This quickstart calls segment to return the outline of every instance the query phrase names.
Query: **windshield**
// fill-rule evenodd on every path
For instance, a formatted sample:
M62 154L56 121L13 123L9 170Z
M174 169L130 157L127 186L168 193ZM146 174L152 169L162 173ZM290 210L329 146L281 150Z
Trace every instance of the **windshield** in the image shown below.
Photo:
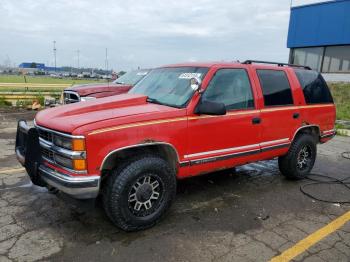
M114 81L113 83L120 84L125 84L134 85L142 79L148 72L147 70L136 70L134 71L128 72L123 75Z
M175 67L173 68L160 68L152 70L147 76L130 90L129 93L136 94L142 94L148 96L148 101L150 102L157 103L180 108L185 106L195 91L190 86L190 78L197 77L203 79L209 68L197 67Z

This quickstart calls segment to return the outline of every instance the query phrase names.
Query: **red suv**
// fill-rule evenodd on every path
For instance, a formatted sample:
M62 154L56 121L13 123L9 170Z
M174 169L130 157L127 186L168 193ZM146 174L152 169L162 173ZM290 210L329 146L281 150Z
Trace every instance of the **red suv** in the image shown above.
M276 64L258 61L248 61L241 63L191 63L165 66L153 70L126 94L44 110L36 115L34 128L29 128L24 121L19 121L16 144L16 153L20 162L24 165L34 184L57 189L77 198L96 198L100 193L108 217L119 227L127 231L140 230L154 225L169 208L175 197L177 180L248 163L277 157L281 173L290 179L300 179L308 175L315 162L317 144L326 142L334 136L335 108L331 95L326 83L320 74L307 68L280 63Z
M65 89L63 93L63 104L76 103L74 102L93 100L93 99L126 93L137 83L141 80L148 74L149 70L147 68L142 70L136 70L128 72L121 76L121 77L110 83L96 83L79 85L75 85L71 87Z

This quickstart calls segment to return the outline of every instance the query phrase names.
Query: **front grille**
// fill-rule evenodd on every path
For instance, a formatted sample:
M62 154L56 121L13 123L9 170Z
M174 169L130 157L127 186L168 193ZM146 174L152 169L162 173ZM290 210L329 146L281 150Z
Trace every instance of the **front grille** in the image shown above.
M41 148L42 155L44 158L53 162L54 160L54 156L53 152L47 149Z
M39 135L39 137L46 141L51 142L53 142L53 137L52 133L42 129L38 129Z
M63 96L64 104L66 104L75 103L80 101L80 97L77 93L70 91L64 91Z
M53 133L49 131L39 128L37 128L37 129L40 139L44 140L44 142L48 142L49 144L53 143ZM42 157L46 159L47 160L54 162L54 154L52 151L41 146L41 149Z

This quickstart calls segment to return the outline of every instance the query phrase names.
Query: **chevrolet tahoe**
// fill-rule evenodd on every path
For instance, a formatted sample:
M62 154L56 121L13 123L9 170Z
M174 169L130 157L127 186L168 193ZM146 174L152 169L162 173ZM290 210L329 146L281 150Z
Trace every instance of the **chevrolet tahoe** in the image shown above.
M312 169L316 158L317 144L328 142L335 134L335 105L326 83L319 73L309 68L287 64L248 60L242 63L188 63L164 66L151 71L148 75L125 94L43 110L36 115L34 127L30 128L25 121L19 121L17 130L16 149L17 158L25 167L34 184L56 189L76 198L95 198L100 195L107 215L115 225L127 231L141 230L155 225L170 207L175 197L177 180L257 161L278 158L278 165L282 174L290 179L301 179L307 176Z

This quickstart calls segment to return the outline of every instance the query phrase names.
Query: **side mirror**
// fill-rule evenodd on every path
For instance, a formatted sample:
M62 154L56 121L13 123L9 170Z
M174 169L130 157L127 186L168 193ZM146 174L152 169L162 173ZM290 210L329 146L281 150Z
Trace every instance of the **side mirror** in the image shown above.
M197 114L217 115L225 115L226 113L226 107L224 103L220 103L203 100L201 100L195 109L194 113Z
M191 88L195 91L198 91L201 86L201 78L197 77L194 77L190 79L190 84Z

